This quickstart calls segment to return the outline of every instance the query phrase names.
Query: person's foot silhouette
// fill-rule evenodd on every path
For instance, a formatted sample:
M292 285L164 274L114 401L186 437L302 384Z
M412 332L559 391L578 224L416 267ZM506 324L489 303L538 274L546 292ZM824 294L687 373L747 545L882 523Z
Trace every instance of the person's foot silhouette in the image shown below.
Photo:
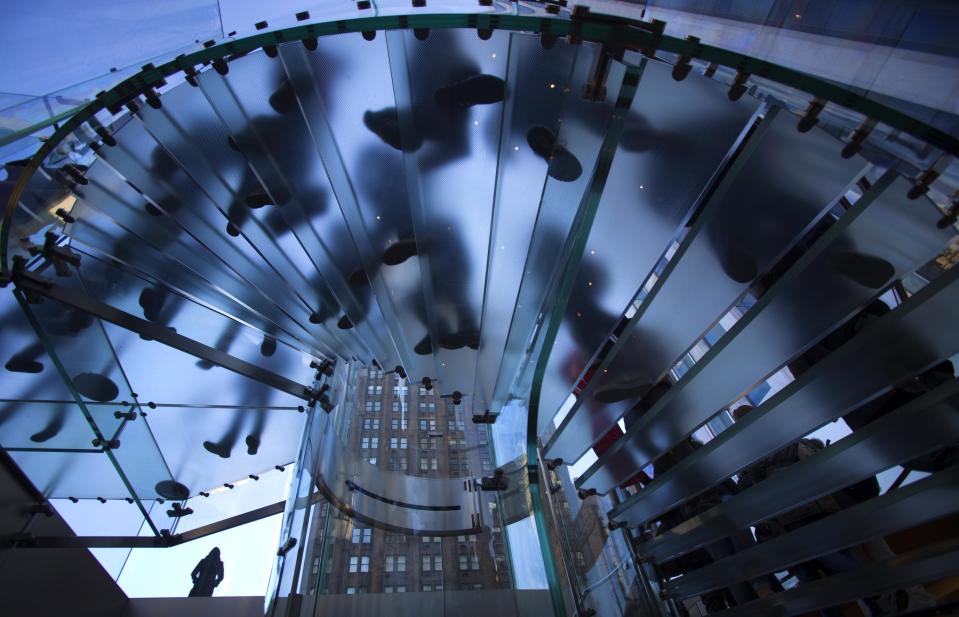
M209 452L223 458L230 458L231 454L231 450L225 445L209 441L204 441L202 445Z
M475 350L479 348L480 337L479 332L472 331L454 333L446 337L441 341L440 345L443 349L452 350L456 350L465 347Z
M527 143L533 151L548 162L548 175L556 180L564 182L573 182L582 175L582 166L576 157L564 147L557 143L555 134L547 128L542 126L534 126L527 131Z
M139 296L139 304L143 310L144 317L149 321L154 322L158 321L160 312L164 303L165 295L159 292L155 289L151 287L144 287Z
M734 281L745 284L754 280L759 274L754 258L738 246L729 246L719 257L720 265L727 276Z
M398 242L391 244L386 250L383 255L383 264L390 266L399 265L417 254L418 251L415 239L411 238L401 238Z
M350 329L354 327L354 325L347 315L343 315L338 322L337 325L338 329L346 330Z
M252 209L256 209L273 204L273 199L262 189L257 189L245 195L244 200L246 206Z
M60 431L62 427L62 422L52 422L40 431L30 436L30 441L37 443L42 443L48 441L57 435Z
M259 438L252 434L247 436L245 440L247 447L247 451L248 455L256 455L260 444Z
M25 357L13 356L5 365L6 371L34 374L42 372L45 366L40 362L32 358Z
M853 251L840 251L833 256L833 266L840 275L862 286L872 289L882 289L895 275L895 267L884 259Z
M410 140L404 140L401 135L398 113L395 108L386 108L378 111L365 111L363 118L364 125L384 142L397 150L408 152L416 151L422 143L418 139Z
M265 357L269 357L273 356L276 351L277 347L277 342L275 338L269 335L265 335L261 343L260 350L261 355Z
M419 355L430 355L432 352L432 347L430 339L429 334L428 334L416 344L414 348L414 352Z
M204 359L200 359L194 364L199 368L203 370L207 370L211 369L214 365L211 361Z
M119 390L116 384L109 378L98 373L81 373L73 378L73 382L76 389L80 394L89 399L100 402L107 402L115 400L119 395Z
M503 101L505 96L505 82L501 78L486 74L482 74L467 78L455 83L437 90L434 94L434 100L437 105L459 107L464 108L482 104L491 104Z

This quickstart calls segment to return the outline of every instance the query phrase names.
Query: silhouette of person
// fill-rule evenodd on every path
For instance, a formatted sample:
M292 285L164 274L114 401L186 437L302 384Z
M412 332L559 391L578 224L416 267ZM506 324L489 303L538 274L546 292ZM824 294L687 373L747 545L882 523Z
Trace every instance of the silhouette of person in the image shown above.
M224 569L222 560L220 558L220 548L214 547L207 556L201 559L193 570L191 574L193 585L189 593L189 597L209 597L213 595L213 591L222 581L224 577Z

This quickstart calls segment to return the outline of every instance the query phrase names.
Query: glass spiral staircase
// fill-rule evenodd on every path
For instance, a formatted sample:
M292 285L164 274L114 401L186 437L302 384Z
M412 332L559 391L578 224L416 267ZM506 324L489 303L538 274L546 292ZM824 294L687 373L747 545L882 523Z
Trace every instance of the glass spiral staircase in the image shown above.
M957 515L959 480L949 449L959 437L953 371L931 384L931 372L959 352L955 308L955 138L830 83L688 39L664 36L661 26L547 4L527 13L391 14L318 22L299 14L288 24L256 24L260 32L143 68L69 119L30 161L18 167L2 223L5 363L0 444L47 500L121 505L114 531L71 538L28 536L19 546L169 547L282 511L280 543L266 608L272 614L317 614L340 607L306 571L336 547L334 514L391 533L435 538L487 534L526 521L551 595L513 602L524 614L679 615L694 598L880 537L915 532L898 555L731 607L724 614L798 614L956 575L956 537L920 531ZM681 558L784 512L895 467L903 485L778 537L694 568L677 568ZM816 455L669 528L663 517L801 437L841 423L851 429ZM293 463L286 497L223 517L203 504L246 489ZM522 550L515 536L501 588L517 590ZM703 444L670 468L659 464L692 434ZM434 439L457 441L470 456L444 455L437 475ZM401 440L420 444L408 466L395 463ZM850 414L877 399L886 405L863 423ZM371 447L373 418L394 431Z

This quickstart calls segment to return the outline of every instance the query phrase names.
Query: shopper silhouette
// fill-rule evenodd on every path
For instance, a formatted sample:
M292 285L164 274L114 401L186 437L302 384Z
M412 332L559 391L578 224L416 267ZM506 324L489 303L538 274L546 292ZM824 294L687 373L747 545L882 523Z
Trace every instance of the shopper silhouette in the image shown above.
M218 547L214 547L207 556L201 559L192 572L191 575L193 582L193 586L189 594L190 597L209 597L213 595L213 590L222 582L224 574L223 563L220 557L220 551Z

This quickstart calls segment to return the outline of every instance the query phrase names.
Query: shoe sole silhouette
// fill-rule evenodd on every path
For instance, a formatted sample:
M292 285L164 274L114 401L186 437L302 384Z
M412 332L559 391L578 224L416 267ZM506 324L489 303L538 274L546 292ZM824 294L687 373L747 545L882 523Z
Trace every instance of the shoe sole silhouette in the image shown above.
M366 128L376 135L385 143L395 149L404 152L412 152L418 150L421 144L416 141L409 143L404 143L400 130L398 113L395 108L388 108L378 111L365 111L363 121Z
M246 437L247 451L248 455L255 455L257 454L260 443L259 439L251 435Z
M231 454L229 450L227 450L222 446L209 441L203 442L203 447L209 452L218 456L222 458L230 458Z
M577 158L564 147L556 143L556 136L548 128L541 126L534 126L527 131L527 142L531 149L548 163L548 175L556 180L564 182L573 182L582 175L582 167Z
M119 390L116 384L112 380L107 377L97 373L81 373L73 378L73 382L75 387L80 394L89 399L100 402L109 402L115 400L119 394Z
M434 101L441 106L453 106L465 108L477 105L498 103L503 101L505 97L505 82L501 78L486 74L482 74L462 80L451 85L437 90L434 94Z
M883 259L854 251L840 251L835 254L833 260L833 266L840 275L860 285L870 289L882 289L895 275L895 267L887 261Z
M42 372L44 368L44 365L38 361L14 358L5 364L6 371L31 374L36 374Z
M402 239L388 247L383 255L383 264L390 266L394 266L399 265L418 254L417 246L415 240L409 239Z

